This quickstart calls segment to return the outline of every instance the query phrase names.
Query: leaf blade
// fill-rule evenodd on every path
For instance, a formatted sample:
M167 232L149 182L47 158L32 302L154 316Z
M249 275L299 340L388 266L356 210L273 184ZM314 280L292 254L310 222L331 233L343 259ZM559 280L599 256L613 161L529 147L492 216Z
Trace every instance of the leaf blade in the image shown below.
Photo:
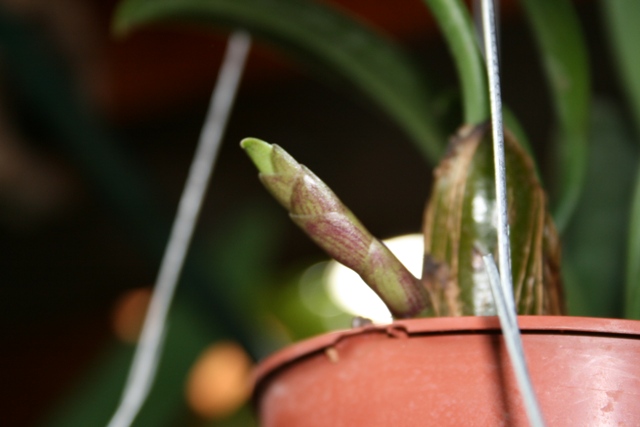
M603 10L612 49L615 54L619 73L624 85L624 92L627 96L633 115L636 127L636 131L640 133L640 78L640 51L637 44L640 39L640 3L634 0L609 0L600 2Z
M464 120L465 124L479 124L489 118L488 84L485 71L485 66L474 34L472 21L466 8L460 0L422 0L427 4L434 15L447 41L451 53L454 59L461 85L463 96Z
M631 214L628 233L629 237L627 249L627 260L624 314L626 318L640 320L640 266L637 261L640 257L640 167L637 173L632 201Z
M630 194L633 190L633 180L638 163L637 158L638 152L619 113L611 103L596 99L591 116L592 130L589 140L588 165L584 191L577 206L579 212L566 230L564 242L564 255L567 278L567 297L575 310L569 314L608 317L619 317L623 315L622 299L623 293L625 246L629 232L629 212L631 208Z
M589 67L586 46L575 10L567 0L522 0L534 33L547 76L560 131L559 142L560 165L566 166L560 170L561 178L558 201L554 211L554 218L560 232L564 229L572 216L583 188L587 163L587 142L590 89Z
M365 93L383 110L391 116L412 138L428 159L435 161L442 152L445 139L434 119L427 101L431 98L422 73L399 47L367 26L332 8L313 2L304 2L293 0L127 0L121 4L116 13L114 27L116 32L123 33L138 25L161 21L187 21L212 25L239 26L248 30L257 37L297 54L302 58L313 61L346 79Z

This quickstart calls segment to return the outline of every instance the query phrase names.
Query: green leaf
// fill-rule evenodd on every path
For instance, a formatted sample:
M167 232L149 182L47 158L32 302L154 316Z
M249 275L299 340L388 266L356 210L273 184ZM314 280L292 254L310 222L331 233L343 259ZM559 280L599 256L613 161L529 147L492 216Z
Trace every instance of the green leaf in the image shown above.
M433 161L437 160L442 151L445 139L432 118L433 114L427 101L431 98L422 74L399 47L370 28L339 11L316 2L293 0L125 0L118 8L115 19L115 28L118 33L124 33L139 25L160 21L188 21L214 26L222 25L231 28L245 28L255 35L299 57L346 79L365 93L398 123L414 140L425 155Z
M456 0L425 0L435 17L442 31L454 60L462 88L462 99L465 124L478 124L486 121L490 118L488 81L486 75L486 65L481 55L472 20L463 2ZM514 114L505 106L503 112L505 127L515 134L516 139L533 159L533 152L527 137ZM536 164L536 174L538 169Z
M574 211L583 187L586 167L588 119L590 98L589 67L586 48L579 22L571 3L567 0L522 0L533 28L550 86L559 128L559 160L561 179L554 216L558 228L561 232L568 223Z
M626 280L625 303L625 317L627 318L640 320L640 264L638 261L640 258L640 167L637 173L633 195L631 213L631 218L628 238L627 257Z
M463 99L464 119L465 124L478 124L489 118L489 106L487 81L484 62L477 44L471 18L463 2L459 0L424 0L435 17L446 39L457 69L462 88Z
M608 0L600 2L603 9L612 49L615 54L620 75L624 84L623 92L627 97L630 104L637 132L640 134L640 49L638 45L640 41L640 2L636 0Z
M589 145L588 165L584 191L577 206L577 213L566 231L564 238L564 263L570 266L566 290L571 315L611 317L620 317L623 313L622 305L626 246L633 179L638 163L638 153L618 112L608 103L596 102L592 114L592 129ZM629 275L639 277L630 270ZM635 263L630 263L632 270Z
M515 139L531 158L534 164L538 178L541 179L537 164L531 144L522 126L513 112L506 106L503 109L503 119L505 128L509 130L513 134Z

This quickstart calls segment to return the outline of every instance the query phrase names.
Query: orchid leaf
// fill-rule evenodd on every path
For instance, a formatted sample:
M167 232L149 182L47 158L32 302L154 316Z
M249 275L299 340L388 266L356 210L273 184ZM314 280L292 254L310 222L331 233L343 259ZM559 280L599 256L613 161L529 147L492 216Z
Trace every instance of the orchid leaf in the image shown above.
M637 45L640 40L640 27L638 23L640 19L640 2L632 0L608 0L600 3L603 10L611 44L624 87L623 92L627 98L635 124L637 141L640 134L640 77L640 52ZM624 313L627 318L640 319L640 254L640 168L638 168L633 194L628 233L626 265L626 287L624 295L625 301Z
M640 168L638 168L633 195L632 204L627 253L626 281L625 300L625 318L640 320L640 264L638 261L640 258Z
M289 213L291 218L315 243L336 260L358 273L362 278L383 300L395 317L409 317L425 313L428 308L428 299L425 290L420 283L390 251L386 246L372 235L337 197L326 184L277 145L271 145L258 139L248 138L240 143L260 171L260 179L267 189Z
M461 0L424 0L434 15L447 42L455 63L462 88L463 114L465 124L479 124L489 118L488 86L484 64L475 35L472 20L466 7Z
M624 86L623 92L627 97L634 119L637 132L640 134L640 52L638 44L640 40L640 3L636 0L608 0L600 2L604 14L611 45Z
M427 4L434 15L446 40L456 66L462 89L463 116L464 123L468 125L474 125L482 123L489 119L489 93L485 62L482 57L471 17L464 3L459 0L422 0ZM506 105L503 109L504 124L515 134L517 140L533 159L533 151L524 131L516 117Z
M608 317L621 317L624 279L625 253L627 240L632 246L637 244L628 229L631 204L630 196L633 192L634 175L638 166L638 152L620 113L609 103L597 101L591 115L592 130L589 140L589 153L585 188L577 206L579 212L566 230L564 242L564 259L570 267L567 283L567 296L571 315ZM629 271L628 283L638 283L637 247L635 261L628 265ZM637 286L628 288L628 307L632 304L633 296L637 294Z
M522 0L532 26L549 83L559 127L558 145L561 180L554 213L555 220L560 232L565 228L574 212L584 185L587 157L587 140L590 92L589 67L586 46L575 10L568 0Z
M540 180L540 171L539 173L537 162L535 162L535 158L532 146L524 129L512 110L504 106L502 111L503 115L504 127L512 133L515 139L531 158L533 160L536 171L536 174Z
M115 28L118 33L124 33L140 25L161 21L191 21L195 23L232 28L240 27L248 30L255 36L289 52L317 68L327 70L346 79L361 90L392 118L415 142L428 159L435 162L441 153L445 139L434 120L428 101L431 97L422 72L408 58L402 49L364 24L335 9L317 2L293 0L127 0L121 3L116 13Z

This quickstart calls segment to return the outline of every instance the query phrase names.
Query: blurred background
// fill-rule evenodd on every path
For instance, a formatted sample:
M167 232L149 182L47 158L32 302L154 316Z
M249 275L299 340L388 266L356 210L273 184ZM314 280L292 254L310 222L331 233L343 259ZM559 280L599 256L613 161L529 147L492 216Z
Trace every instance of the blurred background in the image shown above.
M115 0L4 0L0 1L0 313L3 329L0 353L0 426L103 426L119 398L136 336L195 146L226 41L226 33L186 25L152 26L117 39L110 30ZM267 195L238 145L242 137L255 136L282 146L322 177L375 235L383 238L419 232L432 169L408 138L387 117L350 88L314 73L312 68L257 42L253 47L170 321L170 328L156 386L137 426L253 425L244 385L253 362L289 342L348 325L351 317L332 300L322 284L325 258L288 219L284 211ZM444 129L453 134L460 120L454 67L433 20L421 0L389 3L361 0L330 0L405 45L441 89L437 104L442 106ZM545 83L529 30L515 1L502 4L503 96L525 128L545 174L552 119ZM614 104L620 99L595 1L575 2L589 44L594 93Z

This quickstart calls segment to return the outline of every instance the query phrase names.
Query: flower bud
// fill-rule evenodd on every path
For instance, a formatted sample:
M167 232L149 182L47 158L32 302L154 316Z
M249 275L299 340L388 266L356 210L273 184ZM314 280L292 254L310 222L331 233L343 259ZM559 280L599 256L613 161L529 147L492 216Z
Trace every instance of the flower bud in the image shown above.
M333 258L357 272L362 278L382 299L395 317L407 317L425 313L429 309L427 293L422 285L390 251L387 247L370 233L353 214L323 182L305 166L301 165L280 147L253 138L249 138L242 141L241 145L260 171L260 180L271 193L289 212L291 219L319 246Z

